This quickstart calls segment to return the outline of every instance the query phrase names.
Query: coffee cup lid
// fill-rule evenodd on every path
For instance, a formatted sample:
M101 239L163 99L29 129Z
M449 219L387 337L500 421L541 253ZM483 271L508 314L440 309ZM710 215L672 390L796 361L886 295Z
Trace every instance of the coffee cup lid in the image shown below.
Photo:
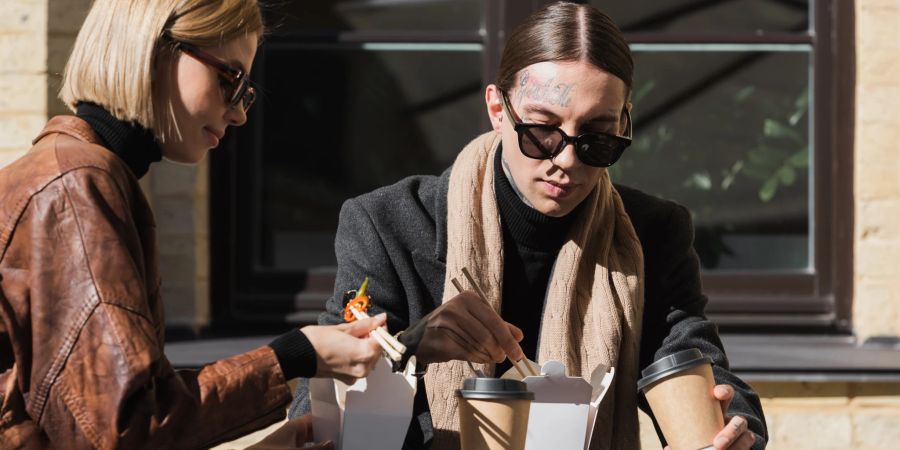
M469 378L464 380L462 389L456 391L457 396L465 399L488 400L493 400L497 399L502 400L524 399L531 400L534 398L534 394L527 390L527 386L523 381L509 379L489 378Z
M640 391L657 381L681 371L702 364L712 364L711 358L702 354L699 349L693 348L665 356L651 364L641 371L642 378L638 381L638 390Z

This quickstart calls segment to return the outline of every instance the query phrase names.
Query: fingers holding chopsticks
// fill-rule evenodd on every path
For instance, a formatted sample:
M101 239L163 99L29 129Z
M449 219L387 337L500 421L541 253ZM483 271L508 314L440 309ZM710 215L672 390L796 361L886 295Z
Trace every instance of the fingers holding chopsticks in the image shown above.
M358 338L364 338L372 331L385 325L387 316L383 313L376 316L367 318L349 323L337 325L339 328L346 333Z
M378 342L369 336L370 332L385 323L386 315L382 314L377 316L352 323L333 326L308 326L301 329L316 351L317 363L315 376L336 378L347 383L351 383L356 379L366 376L374 366L381 355L382 349Z
M494 363L503 361L507 356L521 358L523 354L517 339L521 337L521 331L516 329L518 336L502 318L473 291L465 291L443 304L425 318L428 322L416 355L421 362L442 362L452 360L463 360L481 363Z

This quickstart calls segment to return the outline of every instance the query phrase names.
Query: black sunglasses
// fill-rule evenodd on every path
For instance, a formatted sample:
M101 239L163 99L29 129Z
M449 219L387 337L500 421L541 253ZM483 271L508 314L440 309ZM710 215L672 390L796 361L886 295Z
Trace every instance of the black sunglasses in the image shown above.
M227 104L231 107L236 107L239 103L246 112L256 100L256 90L250 85L248 76L244 71L231 65L215 56L204 51L191 44L180 41L176 43L176 48L181 50L201 62L213 68L218 72L223 83L223 91Z
M628 127L628 136L622 136L604 133L585 133L574 137L568 135L558 127L552 125L523 123L516 118L506 93L501 91L505 109L518 135L519 146L521 153L530 158L542 160L555 158L569 143L574 145L575 152L580 161L587 165L595 167L608 167L612 165L620 158L624 151L632 143L632 121L628 108L623 108Z

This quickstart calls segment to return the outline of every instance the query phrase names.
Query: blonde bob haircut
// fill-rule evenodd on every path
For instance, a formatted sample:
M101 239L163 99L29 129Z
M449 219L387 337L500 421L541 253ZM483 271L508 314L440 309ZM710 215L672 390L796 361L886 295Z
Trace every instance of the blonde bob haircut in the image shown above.
M200 47L216 47L236 38L252 34L263 35L264 28L260 10L257 0L95 0L78 34L70 57L64 71L60 98L74 113L77 102L91 102L103 107L119 120L136 123L153 132L159 142L178 134L170 100L159 98L155 91L158 83L154 78L164 52L174 55L176 41L186 42Z

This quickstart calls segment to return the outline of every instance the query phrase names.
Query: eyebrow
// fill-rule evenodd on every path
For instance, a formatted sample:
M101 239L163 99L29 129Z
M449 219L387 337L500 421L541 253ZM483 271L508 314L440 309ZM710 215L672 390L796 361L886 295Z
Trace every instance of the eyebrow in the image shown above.
M527 104L522 107L524 114L542 114L555 119L561 119L557 114L545 107L539 104ZM600 115L592 118L585 123L601 123L599 124L613 123L617 122L619 119L617 114L610 111L608 111Z

